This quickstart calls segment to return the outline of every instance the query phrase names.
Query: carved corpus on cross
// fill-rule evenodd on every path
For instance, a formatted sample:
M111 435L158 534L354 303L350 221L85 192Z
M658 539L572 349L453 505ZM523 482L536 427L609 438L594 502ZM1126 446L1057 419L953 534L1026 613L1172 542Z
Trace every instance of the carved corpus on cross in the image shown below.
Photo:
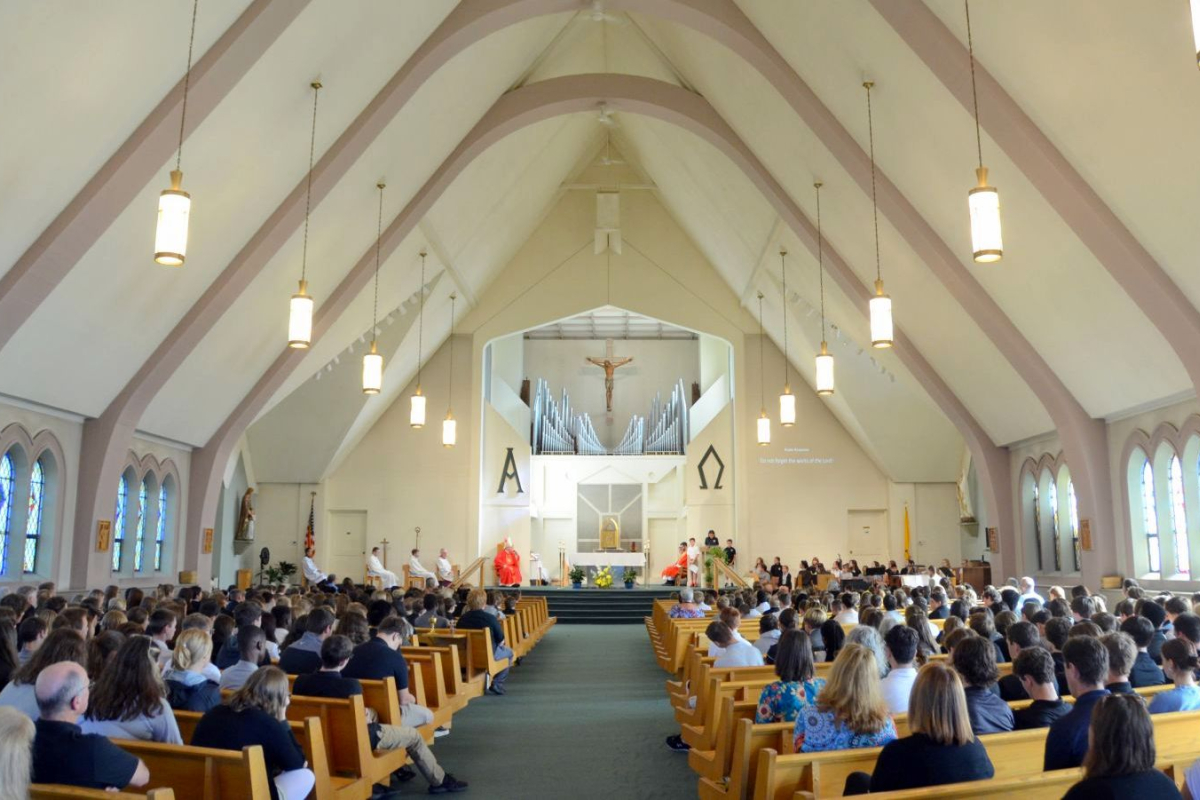
M614 382L614 374L616 369L633 361L633 357L615 357L613 351L613 339L606 339L606 356L602 358L588 357L587 362L605 369L606 412L611 414L613 410L612 402Z

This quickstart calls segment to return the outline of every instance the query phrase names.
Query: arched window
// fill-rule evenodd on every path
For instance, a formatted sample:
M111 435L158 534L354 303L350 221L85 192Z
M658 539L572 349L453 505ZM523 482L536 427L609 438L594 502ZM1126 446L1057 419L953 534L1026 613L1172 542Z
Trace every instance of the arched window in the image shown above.
M149 476L140 484L138 504L138 517L135 531L134 552L134 570L140 573L143 569L144 543L148 494L148 486Z
M1143 528L1146 538L1148 550L1150 571L1156 573L1161 572L1161 550L1159 540L1154 483L1153 468L1150 461L1145 459L1141 472L1141 486L1143 521Z
M1054 571L1062 571L1061 558L1058 496L1057 487L1052 476L1049 484L1048 497L1048 501L1051 512L1053 532Z
M1072 536L1074 567L1076 571L1080 571L1081 551L1079 533L1079 519L1077 501L1073 481L1068 481L1068 488L1069 516Z
M15 478L15 472L13 460L9 453L4 453L0 458L0 574L4 574L6 570L8 546L11 529L12 509L14 504Z
M1183 575L1190 575L1190 553L1187 535L1187 528L1182 467L1178 455L1173 455L1168 468L1168 480L1170 495L1171 518L1176 560L1176 572Z
M112 536L112 571L120 571L122 564L125 526L128 498L128 482L126 476L122 475L119 481L116 505L114 516Z
M1041 523L1039 493L1038 483L1034 479L1032 487L1033 519L1033 524L1037 557L1037 567L1038 571L1043 570L1043 553Z
M34 464L31 475L22 569L25 574L33 573L36 568L37 557L41 538L46 489L45 471L42 459L39 458Z
M155 538L154 561L154 569L157 571L162 569L162 559L168 515L168 499L166 482L165 479L159 490L158 505L158 517Z

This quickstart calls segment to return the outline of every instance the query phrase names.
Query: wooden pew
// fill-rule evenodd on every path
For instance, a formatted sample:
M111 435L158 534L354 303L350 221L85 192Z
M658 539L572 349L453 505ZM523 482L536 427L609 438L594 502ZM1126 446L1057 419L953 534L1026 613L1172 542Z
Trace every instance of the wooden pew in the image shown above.
M459 676L458 684L462 686L463 692L467 698L480 697L485 691L485 682L483 673L471 669L470 652L470 638L465 630L434 629L420 629L418 632L422 648L427 646L454 651L450 658Z
M746 800L753 796L755 781L759 763L758 753L771 748L777 752L790 752L793 740L794 724L787 722L756 725L753 720L744 718L737 720L731 742L727 781L717 778L701 778L699 785L700 800Z
M364 704L361 695L344 700L293 696L287 711L288 719L301 721L309 717L318 717L322 730L326 732L330 769L332 773L347 774L365 782L368 788L376 783L389 783L390 774L408 762L405 750L383 751L371 751Z
M31 800L174 800L174 794L172 788L165 788L153 789L144 794L125 792L111 792L104 790L92 789L56 784L32 784L28 793Z
M435 663L442 672L441 684L446 694L447 701L452 711L457 711L465 707L473 696L478 696L470 691L472 687L464 683L462 669L460 665L458 648L451 646L440 647L430 644L423 644L419 646L402 647L401 652L408 658L419 659L436 657Z
M1015 800L1060 800L1069 788L1081 779L1082 771L1079 767L1013 778L988 780L950 784L940 786L890 792L870 793L870 798L883 798L887 800L915 800L919 798L1008 798ZM797 793L796 797L805 797L809 793Z
M304 751L306 760L315 777L314 800L367 800L371 793L371 786L360 780L331 775L326 745L319 718L311 717L301 721L288 721L292 732ZM184 741L190 741L202 714L198 712L175 710L174 715Z
M493 678L509 666L509 658L503 661L496 659L490 628L461 630L455 632L467 635L468 647L468 670L471 675L486 675L489 680Z
M150 772L150 780L146 789L173 789L180 800L271 800L270 785L261 746L256 745L237 751L205 748L130 740L114 740L120 747L143 761Z

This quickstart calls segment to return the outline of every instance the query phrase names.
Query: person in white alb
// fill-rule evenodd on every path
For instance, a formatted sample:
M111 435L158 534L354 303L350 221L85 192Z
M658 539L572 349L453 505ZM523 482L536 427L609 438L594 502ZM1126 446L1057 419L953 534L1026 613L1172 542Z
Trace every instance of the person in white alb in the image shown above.
M533 585L548 585L550 577L549 573L541 559L540 554L536 553L530 553L530 561L531 581Z
M335 576L326 575L316 565L314 559L316 549L310 548L305 551L302 567L304 576L309 584L328 592L337 592Z
M917 653L918 643L918 636L915 630L904 625L895 625L885 637L885 645L890 671L881 681L881 690L890 714L907 714L909 710L909 700L917 675L917 671L913 663Z
M384 589L391 589L398 585L397 576L392 572L387 570L381 562L381 547L373 547L367 561L368 575L375 576L381 577Z
M436 579L434 573L424 568L419 561L419 550L414 548L411 552L409 576L415 578Z
M690 538L688 542L687 552L688 562L688 586L699 586L700 570L700 549L697 547L695 538Z
M436 563L437 577L440 586L450 586L454 579L454 575L453 566L448 557L448 551L444 548L440 549L438 558Z

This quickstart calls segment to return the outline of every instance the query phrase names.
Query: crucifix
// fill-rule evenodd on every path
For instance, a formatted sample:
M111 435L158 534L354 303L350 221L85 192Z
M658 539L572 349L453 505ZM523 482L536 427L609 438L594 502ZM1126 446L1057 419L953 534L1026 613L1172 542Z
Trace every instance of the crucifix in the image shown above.
M388 566L387 565L387 559L389 542L385 537L381 542L383 553L383 558L382 562L384 567Z
M611 414L613 409L612 401L614 382L614 374L616 369L633 361L633 357L615 357L613 353L613 340L609 338L606 342L606 356L602 358L587 357L587 362L603 368L605 372L606 411Z

